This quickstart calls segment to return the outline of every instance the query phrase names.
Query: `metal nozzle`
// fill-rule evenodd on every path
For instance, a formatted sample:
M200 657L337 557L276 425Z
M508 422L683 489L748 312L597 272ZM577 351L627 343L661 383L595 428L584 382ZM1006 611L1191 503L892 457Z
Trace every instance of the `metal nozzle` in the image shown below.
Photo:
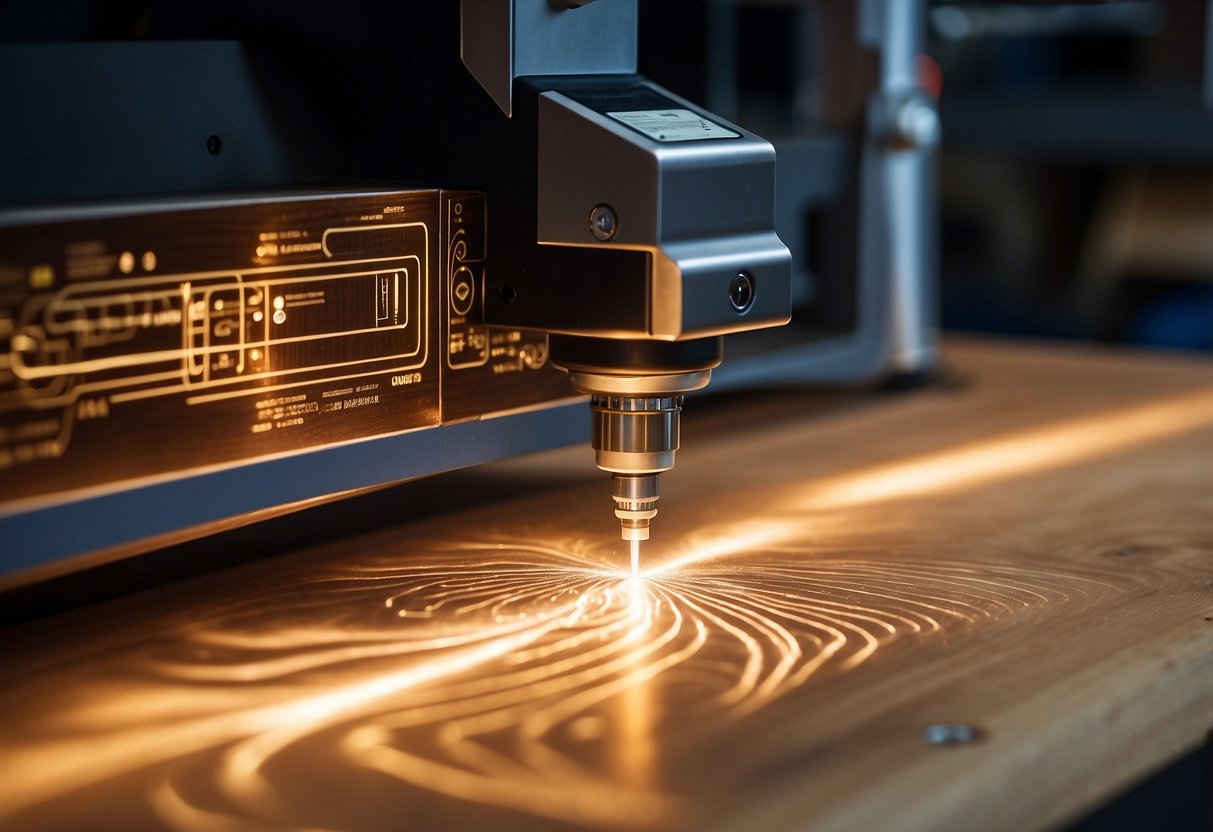
M652 397L639 397L608 395L594 395L591 400L593 419L591 441L596 453L596 464L603 470L620 474L655 474L673 468L675 451L679 448L679 418L683 397L679 395Z
M622 540L647 540L649 536L649 526L651 519L657 514L656 503L660 495L659 473L634 475L615 473L612 479L613 490L612 495L616 505L615 514L620 521Z
M621 537L625 540L648 540L650 520L657 514L656 503L660 495L659 473L673 467L679 440L679 417L682 401L681 395L647 397L639 396L597 395L592 397L591 408L594 415L592 438L598 467L613 474L613 498L616 504L615 513L621 524Z
M620 375L579 370L569 372L574 388L591 395L592 431L591 442L599 469L613 473L613 498L623 541L648 540L650 522L657 512L656 504L660 494L659 473L673 468L679 443L679 422L684 393L703 388L710 379L711 369L706 368L654 375Z

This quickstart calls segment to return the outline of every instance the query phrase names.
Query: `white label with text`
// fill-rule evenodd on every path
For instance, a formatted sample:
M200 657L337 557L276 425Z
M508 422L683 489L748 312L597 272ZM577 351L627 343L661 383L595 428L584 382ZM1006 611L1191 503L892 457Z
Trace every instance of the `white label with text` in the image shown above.
M668 109L619 112L608 112L606 115L658 141L665 142L674 142L723 138L739 138L740 134L713 122L692 111L685 109Z

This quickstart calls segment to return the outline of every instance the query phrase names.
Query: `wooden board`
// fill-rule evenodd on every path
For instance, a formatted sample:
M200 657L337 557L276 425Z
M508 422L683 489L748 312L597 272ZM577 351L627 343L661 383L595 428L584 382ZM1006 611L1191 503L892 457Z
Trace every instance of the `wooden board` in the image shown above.
M640 579L626 572L627 552L615 539L606 481L581 447L442 478L444 492L467 493L467 507L376 529L348 528L341 540L6 630L0 680L0 826L7 828L595 828L1046 829L1076 817L1204 740L1213 723L1213 363L1077 347L954 340L947 354L957 382L910 394L825 399L796 391L688 404L678 467L668 476ZM923 741L928 725L963 722L978 732L975 743L940 747ZM419 482L396 492L414 517L437 485Z

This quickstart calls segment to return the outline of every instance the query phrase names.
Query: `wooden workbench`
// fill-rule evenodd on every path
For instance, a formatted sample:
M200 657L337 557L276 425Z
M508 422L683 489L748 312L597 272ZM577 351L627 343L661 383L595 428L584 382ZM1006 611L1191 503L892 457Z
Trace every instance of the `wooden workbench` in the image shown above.
M1077 817L1204 741L1213 724L1213 363L1089 348L955 340L947 351L950 383L912 393L825 398L792 391L688 405L678 467L668 476L640 580L630 578L614 532L606 481L579 447L396 489L405 522L345 529L336 541L7 629L0 647L0 826L13 829L562 828L1047 829ZM943 746L925 741L928 730L973 741ZM215 538L214 546L254 545L248 536Z

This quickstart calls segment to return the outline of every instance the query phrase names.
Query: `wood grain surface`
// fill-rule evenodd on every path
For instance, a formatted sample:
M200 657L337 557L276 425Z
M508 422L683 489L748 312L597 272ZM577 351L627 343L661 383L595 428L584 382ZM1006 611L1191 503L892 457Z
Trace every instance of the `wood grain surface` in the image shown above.
M584 447L541 455L399 489L406 522L343 529L338 540L8 629L0 649L0 827L27 829L397 829L402 828L1047 829L1075 818L1203 741L1213 726L1213 365L1209 361L1072 346L954 340L947 351L950 382L911 393L824 398L795 390L688 403L678 467L668 475L639 578L631 575L611 516L608 484ZM975 742L940 747L923 741L925 728L959 722L975 729ZM418 520L435 489L467 495L467 505Z

